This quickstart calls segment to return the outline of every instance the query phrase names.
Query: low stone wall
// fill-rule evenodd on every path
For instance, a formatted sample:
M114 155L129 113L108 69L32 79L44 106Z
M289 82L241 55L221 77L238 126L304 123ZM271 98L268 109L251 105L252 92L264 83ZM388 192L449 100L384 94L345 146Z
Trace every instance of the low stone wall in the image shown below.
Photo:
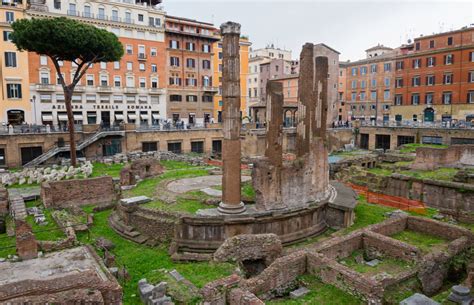
M120 172L120 184L125 186L130 185L136 185L136 177L143 179L156 176L162 173L163 169L158 160L153 158L144 158L133 161L131 164L126 165Z
M416 156L415 161L412 165L412 169L431 170L435 169L441 166L460 165L474 165L474 145L453 145L446 148L432 148L420 147L416 149Z
M41 184L41 197L44 205L48 208L63 208L73 206L78 206L90 204L107 205L116 201L117 197L114 188L112 177L108 176L103 177L84 179L58 181L54 182L46 182Z

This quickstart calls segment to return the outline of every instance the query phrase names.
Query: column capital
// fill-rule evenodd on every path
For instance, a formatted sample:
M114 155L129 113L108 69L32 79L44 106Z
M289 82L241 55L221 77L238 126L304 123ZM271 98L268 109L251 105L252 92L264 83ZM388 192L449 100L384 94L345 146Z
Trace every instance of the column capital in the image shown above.
M220 30L222 35L227 34L240 34L241 25L238 23L230 21L227 22L222 24L221 23Z

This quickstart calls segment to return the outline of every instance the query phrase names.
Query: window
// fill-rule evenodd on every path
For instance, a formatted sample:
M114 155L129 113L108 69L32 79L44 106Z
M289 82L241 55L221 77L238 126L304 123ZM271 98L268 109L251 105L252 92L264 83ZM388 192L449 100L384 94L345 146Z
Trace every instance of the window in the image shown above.
M372 79L371 82L371 87L373 87L373 88L377 86L377 82L376 79Z
M10 31L3 31L3 40L6 41L11 41L11 37L10 37L12 32Z
M415 45L415 50L420 50L420 42L416 42Z
M433 67L435 66L436 58L434 57L428 57L427 60L427 67Z
M84 7L84 11L83 16L89 18L92 16L91 13L91 7L89 5L85 5Z
M107 68L106 62L100 62L100 69L106 70Z
M470 62L474 62L474 51L470 52L469 53L469 60Z
M54 9L60 10L61 8L61 1L59 0L54 0Z
M12 12L7 11L6 14L6 21L9 23L13 23L15 21L14 18L14 13Z
M371 73L376 73L377 71L377 65L376 64L372 64L371 67Z
M145 71L145 64L143 63L139 63L139 70L141 71Z
M352 76L356 76L357 74L358 69L355 67L353 69L352 67L351 74Z
M171 96L170 94L170 102L181 102L182 100L182 95L176 95L172 94Z
M157 56L157 49L155 48L151 48L150 51L150 55L153 57Z
M14 52L5 52L5 66L8 67L17 67L16 53Z
M384 71L387 72L391 71L391 63L384 63Z
M202 98L202 102L212 102L213 100L213 96L211 95L203 95Z
M374 101L377 99L377 92L375 91L371 91L371 100Z
M77 16L76 8L76 4L72 3L69 4L69 9L67 13L68 15L73 16Z
M127 76L126 79L126 87L132 88L130 87L135 87L135 83L134 78L133 76Z
M383 104L383 110L387 111L390 110L390 105L385 104L384 106Z
M86 75L86 85L89 86L94 86L94 75Z
M128 44L126 46L126 54L133 54L133 46Z
M152 73L156 73L157 71L157 65L155 64L151 64L151 71Z
M128 23L132 23L131 14L131 12L125 12L125 22Z
M429 48L434 48L435 46L435 41L434 40L430 40L429 44Z
M360 95L360 101L365 101L366 97L366 93L365 92L361 92Z
M434 94L432 93L426 93L425 96L425 103L428 105L434 104L433 103Z
M376 105L372 104L371 106L370 104L370 109L373 110L377 109L376 108Z
M390 85L390 78L386 77L385 79L384 77L384 81L385 87L389 87Z
M42 55L40 57L40 65L47 65L48 58L46 57L48 56Z
M177 57L170 57L170 65L172 66L179 67L180 63L179 65L179 58Z
M412 94L411 99L411 104L414 105L419 105L419 94L415 93L417 94Z
M397 61L396 64L396 69L399 70L403 70L404 66L404 62L402 61Z
M197 102L197 96L195 95L186 95L186 101L189 102Z
M177 49L181 48L179 46L179 41L174 40L170 40L169 45L170 48L173 49Z
M454 60L454 55L452 54L448 54L444 56L444 61L445 65L448 65L453 64Z
M451 104L452 100L452 92L443 92L443 104L447 104L445 105Z
M403 99L402 95L395 95L395 105L399 106L402 105L402 101Z
M186 50L193 51L195 51L195 43L190 42L186 42Z
M56 84L61 84L61 82L60 75L62 75L63 79L65 79L65 77L64 73L60 73L62 74L57 74L56 75Z
M204 142L202 141L195 141L191 142L191 152L196 153L202 154L204 151Z
M365 67L361 67L360 70L361 75L366 75L367 73L367 67L363 66Z
M384 90L384 100L390 100L390 90Z
M366 87L366 83L363 79L361 82L361 89L365 89Z
M195 68L195 59L191 58L187 58L186 61L186 67L189 68Z
M474 91L469 91L467 95L467 102L470 103L474 103Z
M395 81L395 88L402 88L403 86L403 78L397 78Z
M139 87L142 88L146 88L146 78L142 77L140 77L139 80Z
M420 76L416 76L412 78L412 85L413 87L417 87L421 85L421 80Z
M170 78L169 79L169 84L172 85L181 85L181 79L177 73L172 73Z
M118 10L114 10L116 9L112 10L112 14L111 19L113 21L117 21L115 22L119 21L118 12Z
M453 83L453 74L444 74L443 77L443 84L448 85Z
M209 76L203 76L202 79L202 84L204 87L208 87L211 86L211 81Z
M128 71L132 71L133 69L133 63L131 62L127 62L127 69Z
M138 14L138 21L143 22L144 20L144 15L142 14Z
M157 151L158 149L158 142L142 142L142 151L144 152Z
M181 142L175 142L173 143L168 143L168 151L169 151L176 154L181 154L182 150L181 149Z
M108 76L106 75L100 75L100 85L103 86L108 86Z
M210 69L211 67L211 62L208 60L203 60L202 63L202 68L205 69Z
M152 78L151 79L151 88L158 88L158 78L154 77Z
M474 71L472 71L468 73L468 82L473 83L474 83Z
M49 77L49 73L47 72L41 72L40 75L40 80L41 84L49 84L50 82Z
M115 61L114 64L114 68L115 70L119 70L120 68L120 62L119 61Z
M194 78L194 75L188 75L188 76L185 81L186 86L197 86L197 79Z
M205 53L210 53L210 45L206 44L203 44L202 47L202 52Z
M355 80L353 80L351 84L351 88L353 89L357 88L357 81Z
M453 37L448 37L447 42L448 45L452 45L453 43Z
M421 67L421 59L413 59L412 62L412 67L413 69L417 69Z
M117 87L121 87L121 77L119 76L114 76L114 86Z
M426 84L427 86L431 86L435 85L435 75L428 75L426 78Z
M98 19L105 20L106 19L105 10L103 7L101 7L98 9L98 13L97 17Z
M7 98L12 99L18 99L22 98L22 95L21 84L7 84Z
M356 101L357 93L353 92L352 94L351 92L351 99L352 101Z

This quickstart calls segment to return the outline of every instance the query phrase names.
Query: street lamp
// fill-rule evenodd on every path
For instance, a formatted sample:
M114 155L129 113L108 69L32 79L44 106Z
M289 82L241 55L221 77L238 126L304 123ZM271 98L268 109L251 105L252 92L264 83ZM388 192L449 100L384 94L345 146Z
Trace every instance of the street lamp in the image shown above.
M33 104L34 111L33 113L35 125L37 125L36 107L36 95L33 95L32 99L30 99L30 102L34 103Z

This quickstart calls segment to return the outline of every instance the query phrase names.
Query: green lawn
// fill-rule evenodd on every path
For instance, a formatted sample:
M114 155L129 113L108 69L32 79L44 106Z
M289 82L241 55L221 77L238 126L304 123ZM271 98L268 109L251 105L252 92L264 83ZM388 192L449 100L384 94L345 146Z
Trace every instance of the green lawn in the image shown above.
M412 264L406 261L390 257L385 257L380 260L379 264L373 267L369 266L364 263L357 263L356 258L358 256L363 256L364 251L361 249L352 252L350 256L340 260L339 262L344 265L360 273L369 273L374 275L383 272L385 272L389 274L396 275L404 271L408 271L412 268Z
M424 233L410 230L405 230L403 231L391 236L393 238L407 243L413 245L417 247L422 251L427 252L432 251L433 246L440 246L448 241L439 237Z
M286 305L299 305L303 304L308 305L314 305L318 304L325 305L361 305L366 303L342 290L341 290L334 286L323 283L314 276L310 275L305 275L300 277L301 284L309 289L311 291L306 296L296 299L292 299L286 298L267 301L264 303L269 305L273 304Z
M199 200L193 200L181 198L178 198L176 204L168 204L158 200L147 203L141 206L153 209L157 209L167 211L182 212L186 212L191 214L195 214L199 209L208 209L212 207L208 205L204 204Z
M120 176L120 172L125 165L126 164L107 164L98 162L94 162L93 165L93 171L91 177L99 177L109 175L107 176L118 177Z
M43 208L44 216L45 214L47 224L43 225L39 225L35 223L33 215L28 215L26 219L31 226L34 234L37 240L44 241L54 241L59 240L65 238L65 235L62 229L58 227L58 226L51 215L52 210ZM42 207L41 201L37 200L38 201L32 201L26 202L26 206L29 207L37 206Z
M5 233L1 234L0 235L0 258L5 258L9 255L13 255L16 254L16 240L14 236L10 237ZM9 225L12 225L12 221L14 221L9 217L11 216L7 216L5 220L8 228Z
M409 170L401 171L398 173L405 175L421 179L428 179L439 180L452 181L454 176L455 176L458 171L458 169L454 168L440 168L438 169L429 171L415 170Z
M360 195L358 199L358 203L355 209L356 218L355 218L354 225L341 231L344 234L346 234L353 231L367 226L373 224L381 222L386 220L385 213L395 210L394 208L388 207L381 205L367 203L365 196Z
M372 173L378 175L386 176L390 176L393 172L393 170L386 168L375 167L373 168L369 168L368 167L367 172Z
M435 148L446 148L449 146L447 145L426 144L412 143L410 144L406 144L401 147L399 151L403 153L412 153L416 152L416 149L420 147Z
M117 263L126 267L131 276L131 280L123 284L124 292L124 305L130 305L141 304L138 296L137 287L137 283L141 278L146 278L150 281L157 280L161 276L155 271L162 268L169 270L175 269L199 288L203 287L207 282L226 276L231 274L235 267L230 264L219 264L206 262L198 263L176 263L171 260L168 254L167 245L160 246L155 248L137 244L124 239L114 232L108 225L107 220L111 212L109 209L105 211L99 212L94 215L94 224L90 230L91 239L89 241L87 232L78 233L79 240L84 243L92 243L97 238L102 236L112 241L115 245L113 252L116 257ZM87 207L83 209L88 212L93 208Z

